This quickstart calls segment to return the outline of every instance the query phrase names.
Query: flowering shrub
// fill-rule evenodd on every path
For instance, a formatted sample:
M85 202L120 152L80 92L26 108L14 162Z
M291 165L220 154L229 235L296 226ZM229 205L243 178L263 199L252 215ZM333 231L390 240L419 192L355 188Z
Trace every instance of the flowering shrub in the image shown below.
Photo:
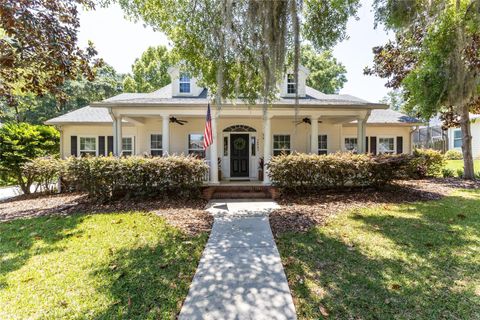
M151 196L198 196L203 178L208 171L208 167L203 160L182 156L170 156L149 158L137 157L120 158L112 157L71 157L65 160L46 159L42 160L37 159L25 167L26 173L36 169L40 173L40 164L48 171L43 174L37 174L34 180L38 183L45 181L51 181L53 176L61 176L66 190L86 191L90 196L104 201L120 197Z
M440 151L429 149L415 149L413 153L413 157L411 161L409 170L408 175L411 178L415 178L434 177L441 176L443 167L445 166L445 161L444 157Z
M362 154L344 153L335 153L337 154L323 155L300 154L282 155L273 157L267 165L269 177L274 185L283 189L298 191L313 191L319 189L336 188L340 188L348 186L372 186L379 187L397 178L402 177L406 174L412 156L406 155L384 155L374 156Z
M42 191L49 192L53 192L57 186L56 184L60 175L63 171L64 161L54 157L39 157L41 158L36 158L26 163L22 166L23 176L27 179L37 184L37 187L40 187Z
M444 155L445 160L462 160L463 158L463 156L461 152L457 150L448 150Z
M432 150L416 150L412 155L401 154L397 155L379 155L375 156L362 154L340 153L325 155L297 154L274 156L267 165L268 173L273 184L281 189L302 192L308 192L320 189L351 187L364 187L369 186L380 187L396 179L413 179L441 175L445 160L440 152Z

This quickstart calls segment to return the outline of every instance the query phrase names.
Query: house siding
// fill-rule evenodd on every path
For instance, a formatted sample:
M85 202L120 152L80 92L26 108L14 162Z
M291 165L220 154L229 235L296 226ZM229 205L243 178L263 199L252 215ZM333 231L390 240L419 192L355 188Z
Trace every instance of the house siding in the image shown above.
M480 119L476 119L478 120L471 123L472 143L472 153L474 158L476 159L480 159ZM462 152L462 148L455 148L454 145L454 138L453 140L455 130L460 129L458 128L449 128L448 131L448 135L449 139L448 144L448 149L451 150L456 150Z

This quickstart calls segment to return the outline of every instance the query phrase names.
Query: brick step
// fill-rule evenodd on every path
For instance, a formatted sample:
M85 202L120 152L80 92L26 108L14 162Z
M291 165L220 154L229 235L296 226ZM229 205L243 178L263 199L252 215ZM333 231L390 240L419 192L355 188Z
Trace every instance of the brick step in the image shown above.
M241 191L252 191L263 192L268 190L268 187L262 186L218 186L214 187L215 189L215 191L236 191L234 192Z
M217 191L212 194L212 199L270 199L271 197L269 193L263 192L228 192L224 191L220 192Z

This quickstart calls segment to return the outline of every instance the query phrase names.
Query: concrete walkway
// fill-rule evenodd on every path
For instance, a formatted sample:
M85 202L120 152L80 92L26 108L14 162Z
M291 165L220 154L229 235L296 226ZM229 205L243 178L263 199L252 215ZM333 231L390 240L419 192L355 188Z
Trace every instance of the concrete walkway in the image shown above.
M225 201L211 202L208 209L215 217L213 228L179 317L180 320L211 319L234 320L249 319L296 319L295 310L287 281L276 245L273 238L268 219L268 212L278 206L274 201Z

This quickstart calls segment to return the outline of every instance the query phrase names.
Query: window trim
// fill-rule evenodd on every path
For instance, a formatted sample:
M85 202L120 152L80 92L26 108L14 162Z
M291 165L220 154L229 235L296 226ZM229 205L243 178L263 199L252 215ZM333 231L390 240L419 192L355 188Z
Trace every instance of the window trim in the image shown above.
M295 74L293 73L287 73L286 78L286 91L287 95L295 95L297 93L298 89L297 83L295 81ZM295 89L294 92L289 92L289 85L293 85L294 89ZM292 75L293 77L292 81L290 83L289 79L289 75Z
M288 154L291 154L292 152L293 147L292 144L292 135L289 133L274 133L276 134L272 134L272 141L271 139L272 147L272 156L274 156L276 150L277 151L285 151L288 149L275 149L274 147L275 141L275 137L278 136L288 136L289 138L290 147L288 150Z
M92 150L81 150L81 139L84 138L94 138L95 140L95 156L98 156L98 146L99 148L98 141L98 136L90 135L84 135L80 136L79 134L77 142L77 157L80 157L82 152L92 152Z
M377 148L377 154L392 154L397 154L397 147L396 136L377 136L377 145L376 150ZM391 150L391 153L389 152L381 152L380 149L380 139L393 139L393 150Z
M462 147L463 142L462 133L461 129L457 128L456 127L453 131L453 137L452 141L453 145L452 145L454 149L461 149ZM456 133L459 132L460 134L460 138L455 138L455 133ZM455 142L457 141L460 140L460 146L455 146Z
M343 148L344 151L349 152L358 152L358 137L356 136L344 136L342 140ZM357 140L356 145L356 147L352 150L348 150L346 147L345 139L355 139Z
M203 156L202 159L207 159L207 153L205 149L203 147L203 142L202 143L202 147L198 149L194 149L190 148L190 136L193 135L201 135L202 137L204 136L204 132L201 132L196 131L192 132L188 132L187 134L187 138L186 140L187 146L186 151L187 149L187 155L194 155L190 153L190 150L197 151L201 151L203 152ZM217 143L216 141L212 143ZM203 140L203 138L201 139Z
M136 140L134 135L125 135L127 136L122 136L122 156L134 156L135 154L135 140ZM128 138L132 139L132 149L127 151L131 152L131 155L124 155L123 152L125 151L123 147L123 140L124 138Z
M190 94L191 92L191 75L187 72L180 72L178 82L179 82L178 89L179 94ZM182 84L188 84L188 91L182 91ZM188 76L188 81L184 80L182 80L182 76L185 75L187 78Z
M148 143L149 148L149 152L150 156L155 156L153 155L152 155L152 151L160 151L161 155L154 155L157 156L163 156L163 137L162 133L157 131L154 131L149 133L149 145ZM152 135L159 135L161 138L162 143L162 147L161 149L157 148L153 148L152 150Z
M319 155L321 151L324 152L326 153L324 154L328 154L328 143L329 139L328 138L328 134L318 134L317 140L318 142L317 148L317 152ZM326 147L325 149L321 149L320 146L320 136L325 136L326 138Z

